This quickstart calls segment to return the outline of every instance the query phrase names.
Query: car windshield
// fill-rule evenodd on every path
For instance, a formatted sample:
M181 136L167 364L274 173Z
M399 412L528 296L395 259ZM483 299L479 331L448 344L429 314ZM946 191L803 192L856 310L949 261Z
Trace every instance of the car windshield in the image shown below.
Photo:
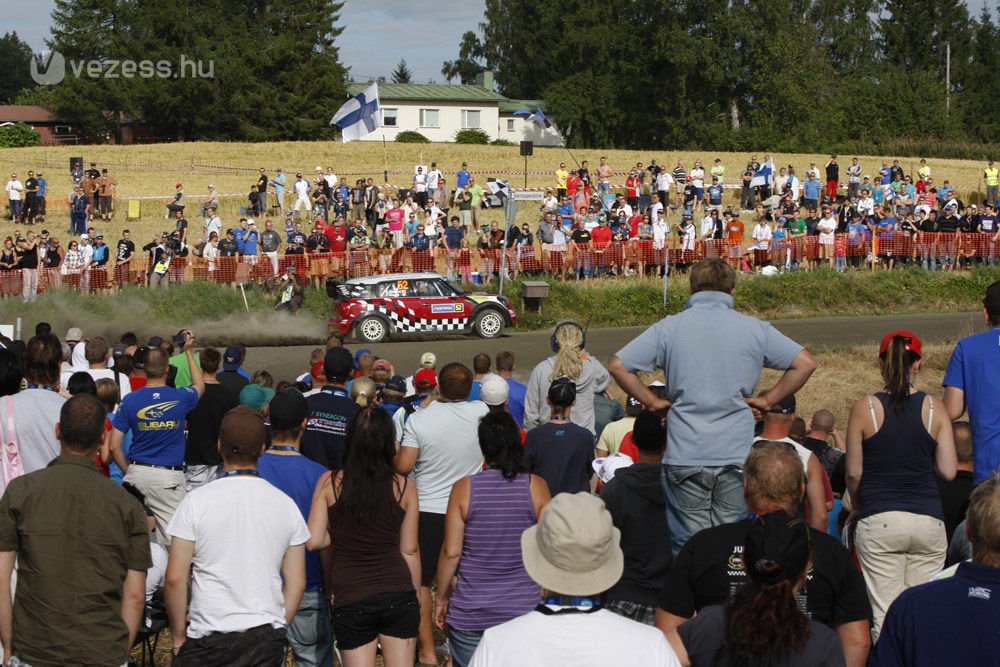
M446 280L445 283L456 295L460 295L465 294L465 290L460 286L456 283L450 280Z

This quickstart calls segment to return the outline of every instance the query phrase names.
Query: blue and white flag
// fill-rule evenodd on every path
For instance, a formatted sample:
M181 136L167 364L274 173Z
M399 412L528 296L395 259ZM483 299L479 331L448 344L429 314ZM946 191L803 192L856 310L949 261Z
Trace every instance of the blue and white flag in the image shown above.
M770 156L758 169L754 175L750 183L750 187L770 186L772 182L772 178L774 170L774 164L772 158Z
M342 142L347 142L360 139L370 133L383 126L381 109L379 102L377 84L372 84L360 94L350 99L340 107L330 124L339 126L342 130Z

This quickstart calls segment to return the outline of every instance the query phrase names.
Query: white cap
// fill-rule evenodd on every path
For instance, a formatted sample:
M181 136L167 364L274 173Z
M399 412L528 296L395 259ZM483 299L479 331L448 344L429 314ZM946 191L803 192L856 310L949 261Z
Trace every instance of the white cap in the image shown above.
M602 483L607 484L615 475L615 471L621 468L628 467L634 463L630 456L617 452L606 457L596 459L592 462L592 466Z
M506 380L495 374L490 373L484 376L481 382L481 389L480 396L482 401L490 406L496 406L501 405L508 400L509 392L509 386Z
M432 352L424 352L420 359L420 366L426 368L432 368L436 366L436 355Z

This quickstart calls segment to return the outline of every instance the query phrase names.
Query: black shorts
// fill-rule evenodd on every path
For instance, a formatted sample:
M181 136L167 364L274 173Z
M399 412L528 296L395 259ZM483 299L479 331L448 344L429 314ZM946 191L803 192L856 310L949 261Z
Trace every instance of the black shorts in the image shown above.
M419 512L418 529L418 541L421 559L421 571L422 581L426 582L433 581L435 577L444 537L445 515L427 512Z
M286 642L286 629L262 625L242 632L212 633L204 637L186 640L172 663L173 667L207 667L215 665L225 665L235 667L263 667L271 665L283 664Z
M352 604L333 610L332 621L338 649L342 651L354 649L366 645L382 635L404 639L415 638L418 633L420 617L420 607L415 591L379 594Z

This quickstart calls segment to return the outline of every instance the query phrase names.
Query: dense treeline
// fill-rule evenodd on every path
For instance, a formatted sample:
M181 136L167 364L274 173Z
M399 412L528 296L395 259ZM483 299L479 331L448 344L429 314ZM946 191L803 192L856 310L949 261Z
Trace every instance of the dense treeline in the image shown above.
M967 145L1000 142L1000 118L995 111L1000 94L1000 35L988 9L972 19L963 0L629 0L541 3L525 0L486 0L485 21L461 39L459 59L445 64L444 74L464 77L473 62L495 71L500 92L513 98L542 98L572 146L675 148L711 147L723 150L827 151L834 147L873 152L901 144L936 146L965 144L960 153L977 153ZM950 91L946 90L946 50L950 43Z
M158 0L149 3L130 0L56 0L49 48L65 57L67 77L59 84L26 89L17 101L46 106L59 117L71 121L89 137L113 138L127 118L142 118L155 137L171 140L224 139L253 141L333 137L327 122L346 95L344 70L334 41L341 31L336 25L343 3L330 0L297 0L288 3L269 0ZM169 64L155 67L152 76L125 76L124 61ZM71 62L101 62L100 76L74 76Z

